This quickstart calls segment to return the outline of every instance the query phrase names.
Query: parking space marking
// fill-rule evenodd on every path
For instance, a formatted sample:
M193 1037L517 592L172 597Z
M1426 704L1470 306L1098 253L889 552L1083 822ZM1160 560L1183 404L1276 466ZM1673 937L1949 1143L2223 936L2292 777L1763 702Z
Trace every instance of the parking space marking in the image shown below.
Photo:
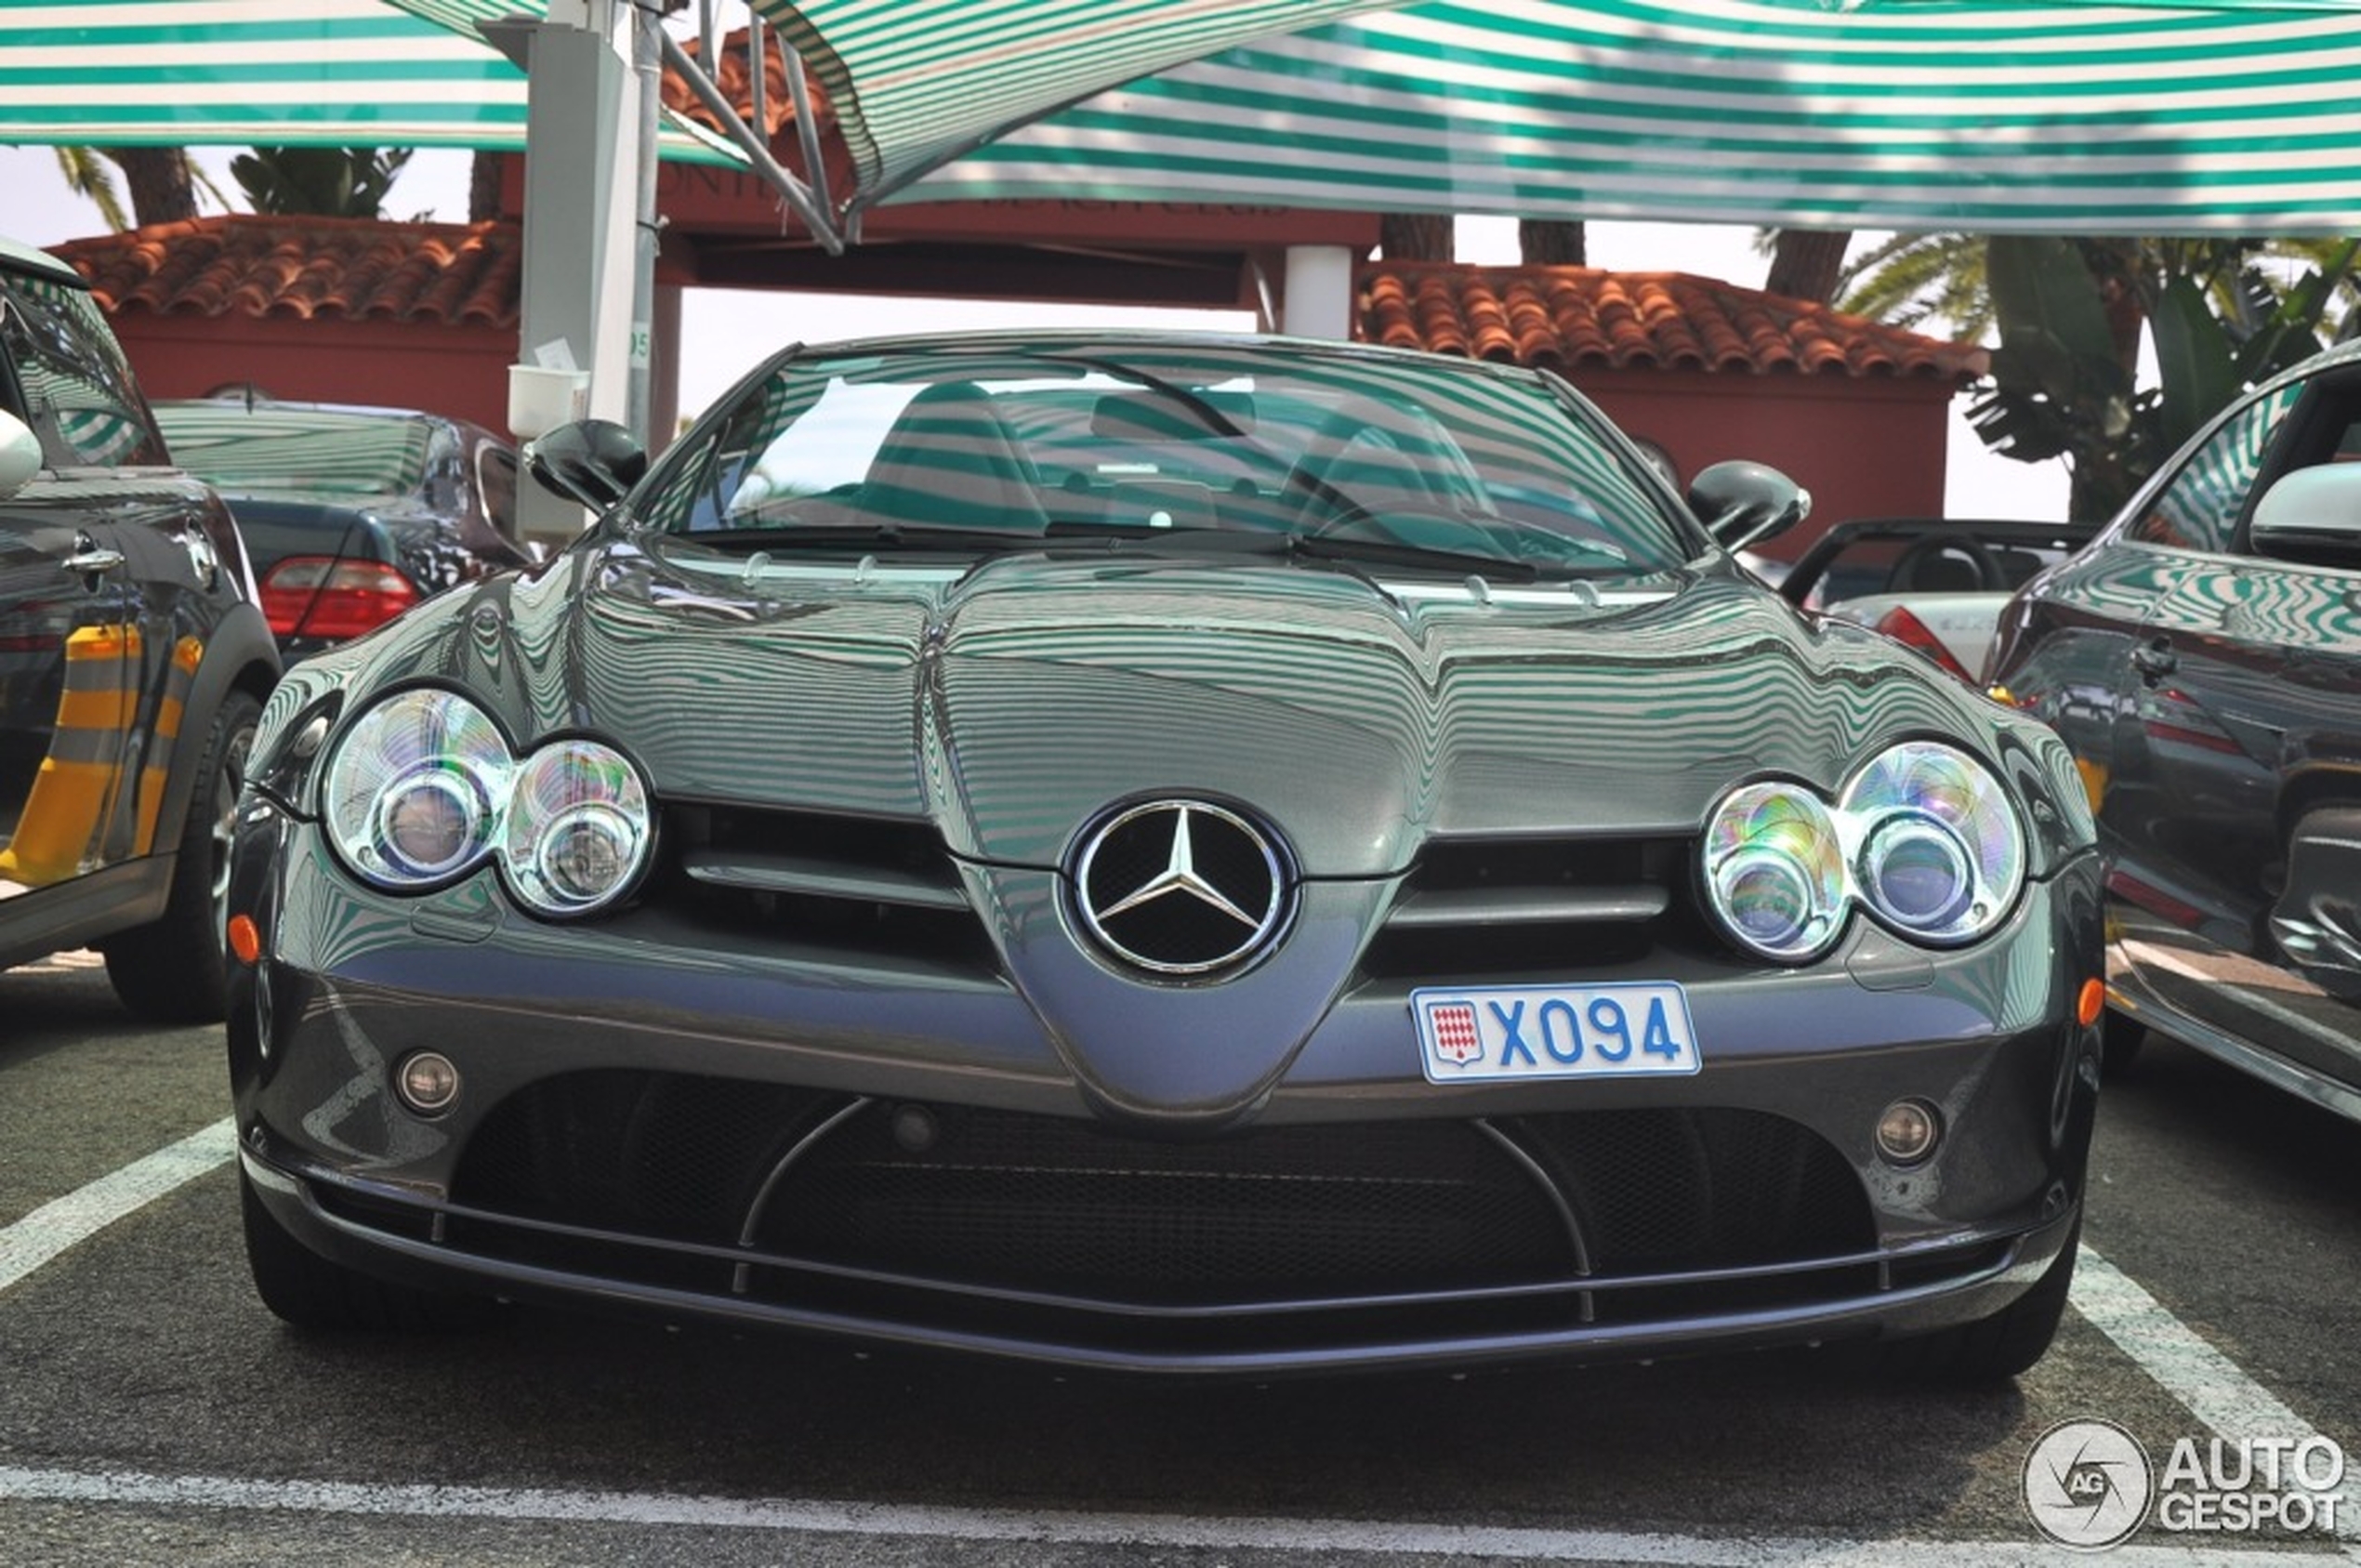
M919 1538L1245 1549L1498 1556L1536 1561L1661 1563L1703 1568L1811 1563L1816 1568L1868 1568L1919 1547L1968 1566L2022 1562L2022 1543L1904 1542L1800 1538L1742 1541L1667 1535L1384 1522L1081 1513L1022 1514L1006 1510L419 1485L367 1485L0 1468L0 1498L246 1510L672 1525ZM2094 1249L2081 1246L2070 1298L2074 1310L2211 1431L2223 1438L2301 1442L2321 1434ZM234 1120L227 1117L37 1209L0 1232L0 1292L59 1255L234 1157ZM2234 1568L2288 1561L2285 1550L2131 1544L2110 1552L2110 1561ZM2361 1476L2348 1472L2338 1488L2338 1540L2361 1539Z
M773 1532L924 1541L992 1542L1275 1552L1314 1559L1331 1553L1501 1559L1526 1561L1664 1564L1685 1568L1878 1568L1919 1557L1955 1568L2021 1568L2027 1561L2027 1542L1731 1537L1339 1520L1073 1512L1035 1513L967 1508L423 1485L385 1485L59 1471L0 1467L0 1499L326 1515L485 1520ZM2134 1544L2106 1553L2110 1568L2287 1568L2292 1558L2284 1550Z
M0 1232L0 1291L6 1291L58 1255L194 1179L220 1166L233 1155L235 1140L233 1119L226 1118L35 1209Z
M2080 1251L2069 1298L2076 1311L2214 1433L2226 1440L2272 1439L2299 1443L2322 1435L2105 1258L2085 1245ZM2361 1477L2350 1464L2338 1488L2335 1535L2341 1540L2361 1539Z

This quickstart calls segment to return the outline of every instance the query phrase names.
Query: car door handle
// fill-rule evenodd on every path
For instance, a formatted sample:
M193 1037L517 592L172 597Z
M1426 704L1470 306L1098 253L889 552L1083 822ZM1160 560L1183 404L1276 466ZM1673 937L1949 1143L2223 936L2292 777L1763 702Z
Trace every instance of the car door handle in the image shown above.
M110 548L91 547L77 549L75 553L63 559L62 565L66 571L78 574L95 576L115 570L123 565L125 558L122 552Z
M2145 679L2152 681L2170 674L2177 669L2178 659L2168 644L2160 641L2135 648L2130 655L2130 661Z

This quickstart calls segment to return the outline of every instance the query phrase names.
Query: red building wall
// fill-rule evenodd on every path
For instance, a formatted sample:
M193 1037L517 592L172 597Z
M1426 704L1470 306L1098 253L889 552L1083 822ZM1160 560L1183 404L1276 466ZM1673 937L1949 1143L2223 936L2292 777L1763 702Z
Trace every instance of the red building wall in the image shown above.
M1623 428L1667 450L1684 483L1705 466L1728 458L1751 458L1777 468L1809 490L1814 501L1806 523L1765 547L1765 553L1789 560L1832 522L1863 516L1944 516L1948 422L1955 388L1949 381L1919 377L1866 377L1636 369L1576 373L1571 379Z
M498 432L507 430L507 368L519 355L514 327L329 317L165 314L133 310L117 315L112 322L150 398L204 397L226 387L248 386L277 399L422 408L469 420Z

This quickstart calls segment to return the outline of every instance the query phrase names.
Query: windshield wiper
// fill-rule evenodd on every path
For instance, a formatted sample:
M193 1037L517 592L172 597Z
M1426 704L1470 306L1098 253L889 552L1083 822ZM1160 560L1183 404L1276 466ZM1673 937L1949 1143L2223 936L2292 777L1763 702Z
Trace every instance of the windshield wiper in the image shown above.
M1537 580L1542 572L1532 562L1481 552L1462 551L1339 536L1319 536L1230 528L1154 530L1110 540L1111 554L1197 554L1227 552L1296 560L1307 559L1357 569L1365 565L1395 566L1503 577L1523 583Z
M1347 536L1345 535L1289 535L1287 552L1295 556L1348 563L1364 563L1452 571L1531 582L1540 577L1540 569L1531 562L1483 552L1456 550Z
M904 523L820 524L805 522L774 526L689 531L666 535L671 539L728 548L765 549L796 548L978 549L996 552L1013 549L1048 547L1052 542L1037 532Z

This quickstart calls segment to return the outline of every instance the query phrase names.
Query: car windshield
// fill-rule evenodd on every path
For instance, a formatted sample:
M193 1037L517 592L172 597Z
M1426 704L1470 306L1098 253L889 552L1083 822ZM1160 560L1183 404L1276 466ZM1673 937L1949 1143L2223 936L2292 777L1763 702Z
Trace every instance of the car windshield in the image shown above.
M244 494L287 494L318 496L391 498L417 494L424 481L431 434L427 422L396 415L369 415L225 401L157 404L155 412L175 461L224 492Z
M725 547L952 551L1055 547L1255 549L1457 571L1510 569L1523 576L1621 576L1657 573L1700 553L1702 539L1644 463L1594 413L1539 376L1455 362L1264 343L1085 341L1018 346L965 344L790 357L708 415L650 480L635 507L638 525Z

